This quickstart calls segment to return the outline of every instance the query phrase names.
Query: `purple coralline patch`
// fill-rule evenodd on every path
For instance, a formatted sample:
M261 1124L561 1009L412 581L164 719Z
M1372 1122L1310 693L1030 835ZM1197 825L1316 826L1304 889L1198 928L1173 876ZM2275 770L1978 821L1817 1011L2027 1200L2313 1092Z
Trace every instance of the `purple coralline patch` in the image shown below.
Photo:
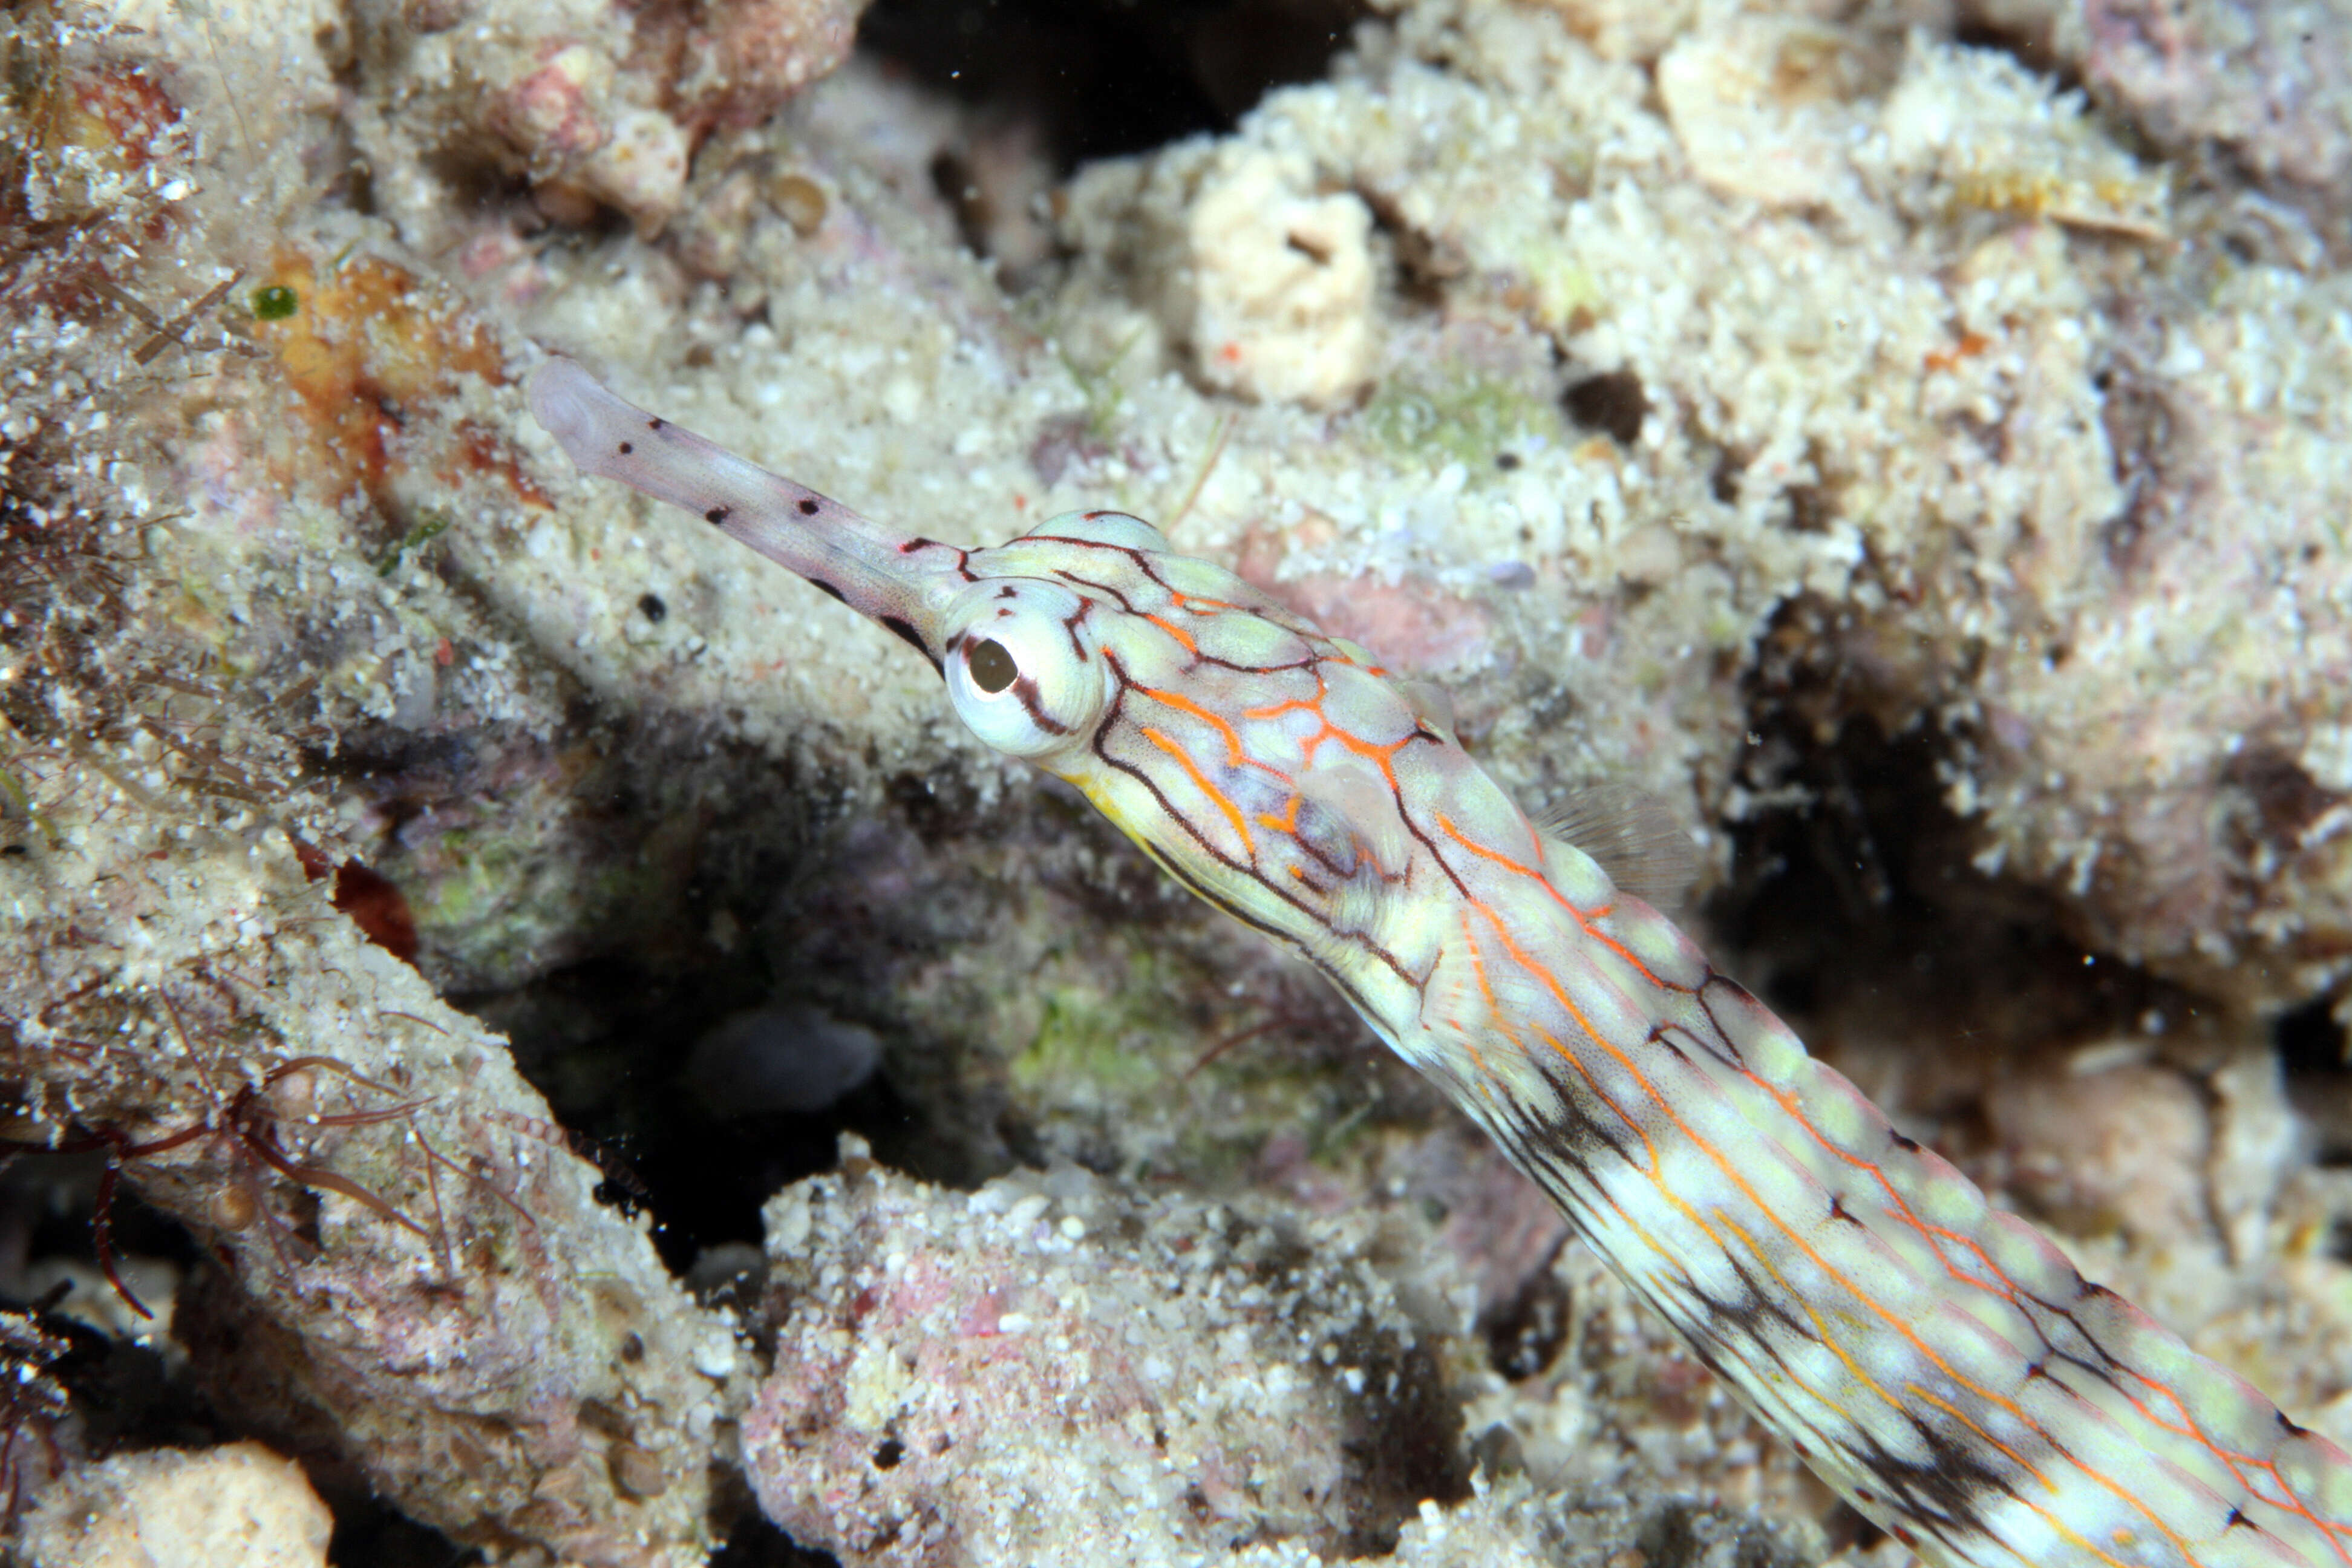
M2335 249L2347 244L2344 225L2352 218L2352 8L2337 5L2287 4L2265 0L2089 0L2083 14L2088 46L2083 61L2084 79L2103 100L2132 117L2158 142L2175 152L2217 151L2237 171L2305 210L2333 230Z

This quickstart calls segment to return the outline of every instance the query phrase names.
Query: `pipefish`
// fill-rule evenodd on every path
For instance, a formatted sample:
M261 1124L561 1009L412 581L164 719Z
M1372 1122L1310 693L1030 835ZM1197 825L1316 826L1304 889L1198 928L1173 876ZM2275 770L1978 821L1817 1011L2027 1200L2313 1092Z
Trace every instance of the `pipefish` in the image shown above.
M982 742L1073 784L1179 883L1320 968L1383 1040L1480 1123L1633 1289L1674 1325L1739 1399L1863 1513L1933 1563L1957 1568L2352 1567L2352 1458L2115 1293L2083 1278L2051 1242L1892 1123L1654 908L1616 885L1595 858L1534 823L1462 748L1442 707L1218 565L1178 553L1151 524L1113 510L1062 514L998 548L967 548L887 528L621 400L560 357L534 374L530 407L580 468L685 509L892 631L941 671L955 711Z

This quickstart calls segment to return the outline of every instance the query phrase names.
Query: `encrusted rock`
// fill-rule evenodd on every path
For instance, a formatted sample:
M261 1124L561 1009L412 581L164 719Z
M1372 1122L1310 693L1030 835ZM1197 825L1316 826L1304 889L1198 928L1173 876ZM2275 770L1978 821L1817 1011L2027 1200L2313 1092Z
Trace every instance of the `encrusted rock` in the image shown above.
M256 1443L243 1442L199 1451L158 1450L118 1455L72 1472L44 1495L16 1542L22 1561L30 1568L323 1568L333 1520L298 1466Z

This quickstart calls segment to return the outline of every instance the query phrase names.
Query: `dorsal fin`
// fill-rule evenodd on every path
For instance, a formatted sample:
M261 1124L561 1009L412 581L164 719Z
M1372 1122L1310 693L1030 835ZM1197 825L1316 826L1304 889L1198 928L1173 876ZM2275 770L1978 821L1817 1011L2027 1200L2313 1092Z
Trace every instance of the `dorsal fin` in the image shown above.
M1160 530L1141 519L1125 513L1105 510L1063 512L1040 521L1022 536L1025 538L1043 536L1066 538L1122 548L1166 553L1172 547Z
M1531 816L1539 833L1570 845L1594 859L1620 889L1670 914L1681 907L1696 878L1698 859L1690 837L1658 797L1627 784L1604 783L1590 786Z

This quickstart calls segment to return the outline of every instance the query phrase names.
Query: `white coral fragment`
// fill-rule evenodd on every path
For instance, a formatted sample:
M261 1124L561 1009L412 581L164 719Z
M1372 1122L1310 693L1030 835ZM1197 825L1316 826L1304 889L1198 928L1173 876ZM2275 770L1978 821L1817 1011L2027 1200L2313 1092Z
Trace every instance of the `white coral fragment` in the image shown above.
M1373 342L1373 270L1369 242L1370 214L1352 194L1305 195L1305 171L1271 153L1247 149L1208 175L1191 210L1185 234L1193 288L1190 337L1200 378L1213 386L1257 400L1330 405L1353 394L1369 375Z

